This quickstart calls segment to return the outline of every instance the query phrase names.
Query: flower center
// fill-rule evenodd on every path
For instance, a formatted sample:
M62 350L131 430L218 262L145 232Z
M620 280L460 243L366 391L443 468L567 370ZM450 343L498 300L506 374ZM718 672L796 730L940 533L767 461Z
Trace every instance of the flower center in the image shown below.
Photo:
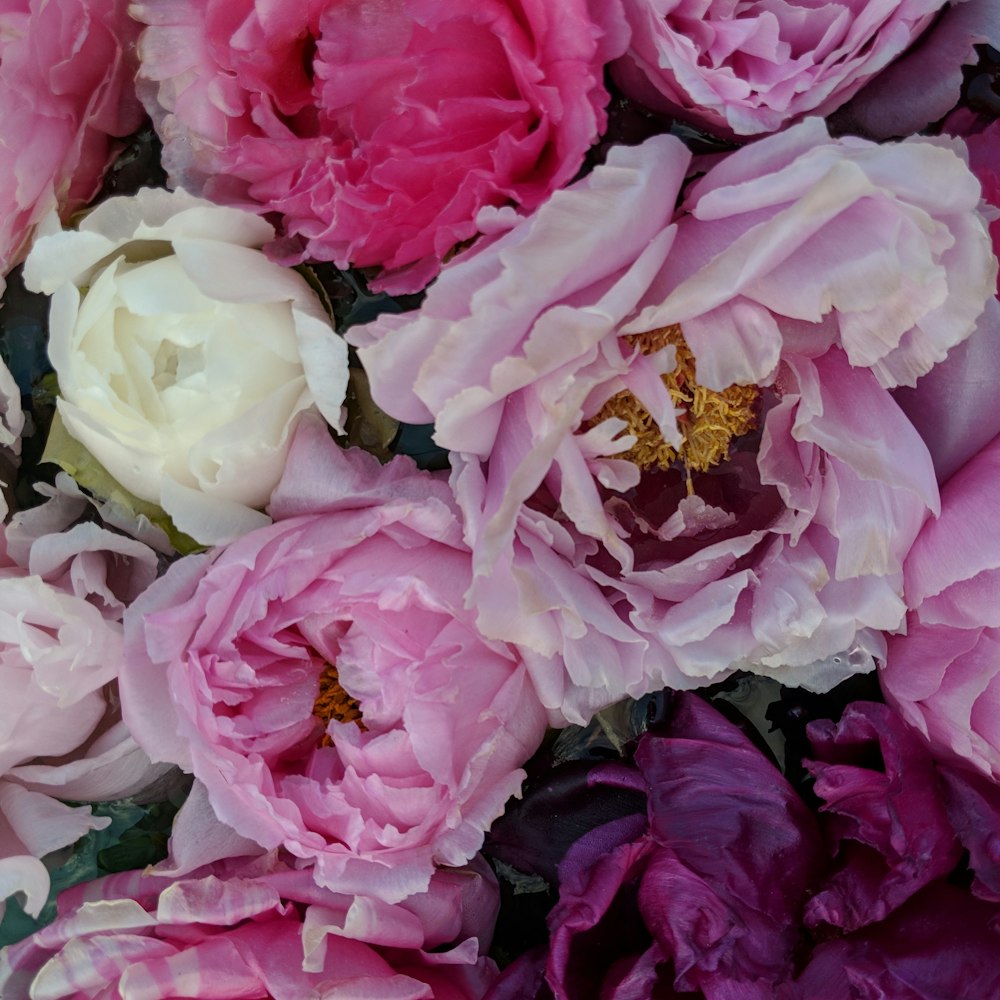
M627 425L627 432L637 438L635 446L615 457L631 461L642 470L658 467L667 470L679 459L687 471L705 472L728 457L730 442L756 427L758 387L733 385L721 391L709 390L696 382L696 363L679 326L675 325L625 337L627 341L648 356L669 344L676 347L676 365L672 371L661 376L675 406L682 411L677 420L684 439L677 449L666 443L652 417L630 390L624 390L611 397L589 424L593 426L610 417L621 418Z
M359 702L348 694L340 683L337 668L332 664L326 664L319 678L319 691L314 704L312 714L326 726L331 719L343 722L353 722L363 731L368 731L362 720L362 714ZM329 746L332 742L328 734L324 734L320 746Z

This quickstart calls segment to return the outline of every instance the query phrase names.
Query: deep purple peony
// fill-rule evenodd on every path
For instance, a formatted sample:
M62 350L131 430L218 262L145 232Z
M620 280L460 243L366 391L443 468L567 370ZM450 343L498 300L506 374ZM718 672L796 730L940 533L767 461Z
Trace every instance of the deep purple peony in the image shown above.
M672 995L671 991L702 991L709 996L762 996L791 975L808 890L823 869L822 848L814 818L789 784L741 732L695 695L678 695L666 730L641 737L633 765L599 764L587 773L585 795L575 767L553 773L542 813L534 809L530 795L524 808L501 820L490 834L489 850L496 858L551 878L558 863L559 901L549 916L551 942L547 957L529 956L512 966L490 996L494 1000L551 995L528 991L543 976L555 997L601 997L607 1000ZM558 858L560 836L550 837L544 818L554 812L575 832L598 820Z
M665 1000L679 995L720 1000L816 1000L820 997L880 997L916 1000L997 995L1000 973L993 959L1000 947L1000 788L974 774L935 764L919 739L886 705L852 702L840 722L815 722L808 728L816 759L808 763L821 807L815 814L747 737L694 694L679 694L665 720L639 739L631 762L562 764L536 783L491 831L486 850L496 860L558 887L558 900L548 915L549 943L527 952L505 969L488 1000Z

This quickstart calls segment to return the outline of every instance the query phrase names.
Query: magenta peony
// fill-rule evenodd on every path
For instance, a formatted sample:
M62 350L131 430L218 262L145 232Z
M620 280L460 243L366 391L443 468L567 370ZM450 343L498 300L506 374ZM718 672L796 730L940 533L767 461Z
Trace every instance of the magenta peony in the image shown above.
M684 687L716 679L737 664L823 690L885 650L879 631L901 625L902 559L939 495L927 449L884 387L914 380L972 332L997 275L974 176L948 142L917 142L881 147L859 140L831 141L815 119L728 156L691 186L675 220L675 202L689 159L680 143L666 136L610 152L608 162L524 221L502 211L485 220L499 233L448 264L418 312L388 316L350 331L381 407L402 420L436 423L436 441L452 451L455 487L475 555L476 579L468 597L487 636L521 641L555 662L531 662L545 707L576 723L604 704L660 686ZM838 655L854 646L855 661Z
M367 453L338 449L320 421L303 421L270 511L276 523L247 534L226 549L180 560L130 608L125 619L129 661L122 679L123 713L135 736L154 758L176 762L199 777L218 819L267 849L282 846L311 865L318 883L395 902L425 889L435 864L461 865L479 849L485 830L519 789L524 763L543 738L544 718L516 648L482 639L462 601L471 581L471 557L462 540L459 518L446 484L399 458L383 468Z
M165 144L164 157L172 182L214 199L282 213L286 238L274 247L283 262L312 258L386 270L379 285L394 292L419 290L436 274L446 253L476 233L475 214L483 206L513 202L531 210L572 178L605 125L603 66L626 49L627 33L618 0L568 0L556 11L541 0L486 0L468 8L419 0L333 2L312 0L283 9L256 5L249 0L166 3L146 0L131 8L147 26L140 43L143 98Z
M55 208L64 218L91 200L97 192L113 151L112 137L124 136L139 126L142 111L133 89L134 43L139 27L128 17L126 0L9 0L0 13L0 179L4 198L0 219L0 280L24 256L35 225Z
M72 807L59 800L91 802L135 795L164 773L165 767L153 767L122 724L113 685L122 661L121 610L151 582L157 571L156 555L143 544L89 523L55 525L55 532L37 533L53 515L48 505L15 517L0 539L0 722L0 902L15 892L25 893L25 910L36 916L48 897L49 875L40 858L79 839L87 830L105 827L110 820L93 817L89 806Z
M850 704L838 724L828 720L810 723L808 733L816 759L805 764L815 779L814 792L823 802L822 821L826 838L835 853L835 865L822 890L813 894L805 910L806 923L812 927L827 925L849 932L881 920L930 883L947 877L957 866L962 852L953 830L935 764L918 737L887 706L868 702Z
M435 874L426 892L397 907L318 889L306 872L297 871L272 855L252 860L238 859L204 869L189 878L168 880L133 870L74 887L59 895L57 920L27 940L0 952L0 987L5 997L44 997L50 1000L131 1000L178 997L206 1000L303 1000L307 997L362 997L373 1000L479 1000L495 974L495 965L481 954L488 948L497 902L495 880L485 863Z
M826 997L889 998L896 1000L931 1000L935 998L990 997L1000 994L1000 975L995 958L1000 947L1000 936L995 929L1000 916L997 907L971 897L960 888L940 880L916 895L884 921L849 936L817 944L797 981L781 985L775 993L763 993L758 1000L815 1000Z
M981 771L1000 781L1000 601L996 600L1000 581L1000 538L996 530L996 498L1000 483L1000 440L998 436L952 477L943 489L941 518L927 523L917 539L905 565L906 599L911 608L906 635L893 638L881 680L886 697L928 740L937 753L964 759Z
M625 13L633 34L627 55L614 65L615 78L625 92L649 107L676 115L723 135L752 135L776 131L810 113L826 115L838 108L906 49L932 21L944 4L942 0L846 0L814 6L759 1L735 4L726 0L624 0Z

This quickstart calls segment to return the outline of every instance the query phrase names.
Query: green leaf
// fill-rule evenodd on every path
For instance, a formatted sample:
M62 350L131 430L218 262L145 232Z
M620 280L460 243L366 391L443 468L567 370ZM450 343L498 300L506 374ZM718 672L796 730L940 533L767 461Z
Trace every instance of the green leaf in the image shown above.
M48 899L37 920L25 914L16 897L9 898L0 928L0 947L20 941L53 921L56 916L56 900L59 893L72 886L118 872L144 868L165 858L173 820L186 793L186 788L176 802L168 801L147 805L138 805L129 799L91 804L93 815L111 818L111 824L103 830L91 831L78 840L72 848L56 852L43 859L50 870L51 888Z

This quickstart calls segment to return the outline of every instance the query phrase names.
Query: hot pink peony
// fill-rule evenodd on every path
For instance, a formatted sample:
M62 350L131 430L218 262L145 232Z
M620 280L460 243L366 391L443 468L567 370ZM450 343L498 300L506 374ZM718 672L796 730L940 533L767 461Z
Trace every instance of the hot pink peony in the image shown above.
M32 937L0 953L0 987L5 997L44 997L50 1000L131 1000L178 997L206 1000L302 1000L307 997L362 997L377 1000L477 1000L495 976L494 963L479 954L488 948L497 906L495 880L483 861L466 869L436 872L426 892L396 907L319 889L306 872L296 871L272 855L253 860L235 860L201 870L194 877L170 881L134 870L77 886L59 895L57 920Z
M653 109L665 111L726 135L752 135L776 131L809 113L826 115L838 108L906 49L932 21L944 4L942 0L840 0L834 3L805 5L757 0L737 4L726 0L623 0L632 35L627 55L614 65L615 77L624 91Z
M11 0L0 10L0 186L4 199L0 213L0 278L23 257L34 226L54 208L65 218L96 195L113 150L111 137L124 136L138 127L142 113L132 85L134 44L139 29L127 14L125 0Z
M274 248L285 262L313 258L387 270L380 284L394 292L419 290L437 273L444 255L477 232L474 216L480 207L515 202L531 210L572 178L605 125L604 64L624 51L628 36L618 0L568 0L556 10L542 0L485 0L470 7L421 0L351 1L314 0L281 8L240 0L169 3L145 0L131 9L147 26L140 43L144 100L165 144L164 157L172 182L216 200L235 201L282 214L286 239Z
M87 522L68 527L63 515L48 505L15 517L0 539L0 772L0 902L14 892L24 892L27 912L37 916L48 895L49 877L41 857L72 843L89 830L105 827L110 820L93 817L88 806L72 807L58 800L95 801L136 795L166 770L152 765L122 724L113 685L122 661L122 609L156 576L156 555L144 545Z
M910 724L923 733L937 753L962 759L1000 781L1000 601L996 600L1000 581L1000 534L997 530L996 498L1000 483L1000 441L997 437L952 477L943 489L941 518L926 523L905 565L906 599L912 609L906 635L893 638L881 677L884 694Z
M240 834L269 849L282 845L312 866L318 883L395 902L426 888L435 863L460 865L478 850L485 830L521 786L521 766L541 741L545 720L516 648L483 639L462 602L471 581L471 559L447 485L399 458L383 468L367 453L338 449L319 422L307 421L296 434L285 475L271 503L274 525L249 533L223 550L180 560L129 609L126 626L129 661L122 680L123 712L135 736L155 759L174 761L200 778L216 816Z
M973 329L996 279L975 178L949 145L913 142L883 148L858 140L831 141L816 120L732 154L692 185L674 223L674 203L689 160L680 143L666 136L612 151L606 164L520 222L504 212L480 219L499 233L449 264L417 313L386 316L351 332L380 406L403 421L436 421L436 441L452 451L455 486L475 555L476 579L468 597L487 636L516 638L554 660L533 675L545 706L575 722L625 694L704 683L739 665L823 689L883 652L879 631L902 623L902 559L938 495L928 451L885 388L924 372ZM856 663L838 656L856 644Z

